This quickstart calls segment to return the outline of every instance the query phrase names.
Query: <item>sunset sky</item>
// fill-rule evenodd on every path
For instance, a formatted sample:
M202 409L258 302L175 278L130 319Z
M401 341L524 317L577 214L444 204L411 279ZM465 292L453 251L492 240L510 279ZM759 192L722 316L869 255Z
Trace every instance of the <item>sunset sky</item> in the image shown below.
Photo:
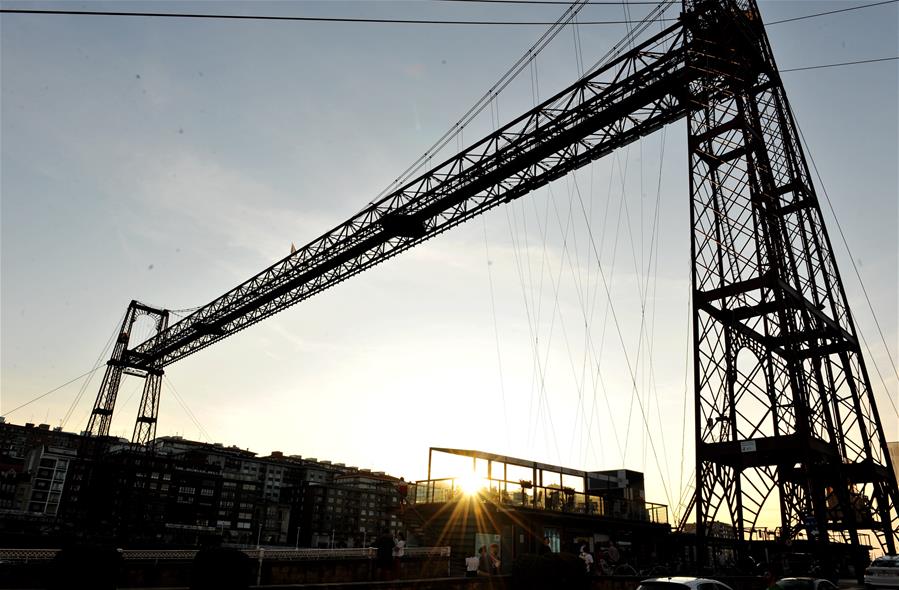
M178 311L204 304L354 214L372 200L435 141L539 38L546 26L470 26L193 20L3 14L0 20L2 191L0 233L0 414L15 423L46 422L75 432L85 428L103 369L19 410L14 408L106 361L105 346L131 299ZM275 450L373 468L411 479L425 478L428 446L478 449L590 470L625 467L646 472L648 499L676 507L693 465L692 375L687 373L689 246L685 125L681 122L505 207L501 207L166 369L158 433L237 445L265 454ZM848 254L819 182L815 179L857 325L870 347L867 358L888 440L899 439L896 366L899 253L897 60L783 73L784 84L853 256ZM565 6L436 2L112 2L64 4L76 9L419 19L555 21ZM768 27L777 62L782 69L897 56L897 4L891 4ZM581 63L590 66L624 35L626 25L583 25L565 30L452 146L467 144L572 82ZM854 6L860 3L761 1L765 22ZM130 438L140 393L138 380L123 382L112 432ZM641 19L651 6L587 5L582 21ZM887 345L882 341L852 265L855 260ZM610 285L615 321L599 276L594 246ZM3 2L3 8L58 8L61 4ZM626 364L634 365L635 388Z

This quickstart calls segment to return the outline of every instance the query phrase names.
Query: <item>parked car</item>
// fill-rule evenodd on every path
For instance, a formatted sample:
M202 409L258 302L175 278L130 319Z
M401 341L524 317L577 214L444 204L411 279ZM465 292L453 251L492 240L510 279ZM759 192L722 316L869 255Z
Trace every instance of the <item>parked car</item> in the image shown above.
M790 577L779 579L776 583L781 590L836 590L837 587L830 581L826 579L806 577Z
M880 588L899 588L899 556L895 555L887 555L875 559L866 570L864 578L865 586L866 590L876 590Z
M727 585L712 579L689 577L665 577L648 579L641 582L636 590L733 590Z

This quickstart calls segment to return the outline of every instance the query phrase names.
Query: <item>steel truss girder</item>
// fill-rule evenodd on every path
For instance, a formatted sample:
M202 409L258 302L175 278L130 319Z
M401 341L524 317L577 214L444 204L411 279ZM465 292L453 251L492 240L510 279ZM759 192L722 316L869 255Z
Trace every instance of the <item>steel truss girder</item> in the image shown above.
M685 115L683 90L686 86L682 27L677 24L660 33L411 182L360 213L154 337L136 346L132 352L168 365L346 279L502 203L511 201Z
M832 533L845 534L858 545L857 529L872 529L888 551L894 552L899 534L899 499L882 428L842 284L789 105L754 0L686 2L687 20L687 67L703 73L689 83L694 102L688 118L692 238L695 417L697 458L697 527L701 544L720 536L746 540L775 490L779 497L782 539L805 535L826 542Z

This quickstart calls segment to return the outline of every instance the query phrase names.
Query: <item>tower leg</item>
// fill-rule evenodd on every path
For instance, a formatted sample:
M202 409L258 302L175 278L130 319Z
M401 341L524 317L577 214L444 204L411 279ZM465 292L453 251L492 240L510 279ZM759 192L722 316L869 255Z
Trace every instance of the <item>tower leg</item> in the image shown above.
M86 431L91 436L108 436L111 425L113 413L124 367L123 358L128 347L131 329L136 318L136 302L132 301L127 310L114 347L106 368L89 420Z

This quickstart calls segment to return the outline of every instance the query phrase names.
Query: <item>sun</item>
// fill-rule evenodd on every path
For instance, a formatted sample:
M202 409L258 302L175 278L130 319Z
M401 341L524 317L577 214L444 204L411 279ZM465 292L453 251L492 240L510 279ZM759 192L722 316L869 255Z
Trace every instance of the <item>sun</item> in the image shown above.
M476 495L484 486L484 480L478 477L473 473L469 473L457 478L456 482L457 484L465 495Z

